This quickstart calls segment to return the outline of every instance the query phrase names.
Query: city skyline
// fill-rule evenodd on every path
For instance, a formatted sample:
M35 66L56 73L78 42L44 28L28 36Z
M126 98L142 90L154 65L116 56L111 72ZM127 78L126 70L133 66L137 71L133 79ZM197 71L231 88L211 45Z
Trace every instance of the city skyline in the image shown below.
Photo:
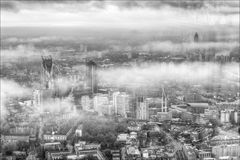
M1 92L0 121L0 160L136 160L240 160L240 83L239 12L240 2L236 0L178 0L37 0L1 0L1 59L0 88Z

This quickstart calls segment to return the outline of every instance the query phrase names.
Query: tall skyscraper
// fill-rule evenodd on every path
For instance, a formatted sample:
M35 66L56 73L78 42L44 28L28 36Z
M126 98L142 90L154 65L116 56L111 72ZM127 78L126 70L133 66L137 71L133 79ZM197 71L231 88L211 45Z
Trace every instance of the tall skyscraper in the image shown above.
M164 88L162 88L162 99L161 108L161 112L168 112L167 102L167 98Z
M53 89L54 85L53 80L53 61L51 56L42 56L42 76L41 74L42 79L43 89Z
M88 61L86 65L87 65L87 85L91 90L91 92L92 94L97 92L97 72L96 74L97 68L97 64L93 61Z

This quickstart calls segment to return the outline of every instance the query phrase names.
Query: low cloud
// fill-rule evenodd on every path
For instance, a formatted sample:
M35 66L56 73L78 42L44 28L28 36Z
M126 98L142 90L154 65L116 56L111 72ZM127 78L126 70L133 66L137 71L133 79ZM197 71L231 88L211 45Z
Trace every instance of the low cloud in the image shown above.
M186 63L178 64L170 63L152 64L148 64L140 66L125 68L120 67L111 69L107 69L99 71L98 75L100 79L106 84L110 86L119 87L134 86L138 87L145 86L155 86L161 84L165 82L175 82L181 84L181 83L198 84L206 84L221 83L225 85L230 84L239 86L239 65L236 63L234 63L223 65L215 63L203 63L198 62L194 63ZM222 82L219 81L222 80Z
M5 49L1 49L1 59L3 62L6 61L14 61L19 59L20 58L28 58L25 60L29 60L40 59L41 55L52 55L48 50L42 49L37 49L34 45L28 44L26 45L23 44L19 45L15 46L17 47L13 47Z
M56 89L56 92L60 93L58 94L63 94L63 95L67 93L71 92L72 89L78 87L80 85L84 86L83 85L82 82L78 79L74 79L76 80L69 78L71 77L59 77L54 80L54 84Z
M11 80L5 79L0 79L1 83L1 118L4 118L8 112L6 107L6 103L7 103L9 99L14 98L19 98L29 96L31 95L31 89L30 89L26 87L22 86L16 82Z
M49 36L42 36L38 37L27 38L13 37L9 37L2 40L6 43L17 43L15 44L22 43L32 44L44 42L45 43L49 42L64 41L74 40L73 38L67 37L50 36Z
M170 41L157 41L153 42L150 42L140 47L143 51L151 51L149 50L156 51L168 52L173 53L171 52L177 53L179 52L186 53L186 51L197 50L195 49L206 50L210 49L223 50L230 50L234 48L239 47L239 43L237 42L205 42L195 43L191 42L179 43L174 43Z
M73 98L70 94L68 97L62 98L48 99L50 100L43 101L41 108L42 110L46 112L57 113L61 112L64 113L74 112L75 110L75 106L73 102Z

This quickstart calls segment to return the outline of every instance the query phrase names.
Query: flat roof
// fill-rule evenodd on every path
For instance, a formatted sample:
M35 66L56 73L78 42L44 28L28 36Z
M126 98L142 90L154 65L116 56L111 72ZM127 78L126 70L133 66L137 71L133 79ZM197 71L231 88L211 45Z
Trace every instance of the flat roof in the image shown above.
M209 107L209 104L208 103L188 103L188 105L190 105L192 107L207 107L205 108Z

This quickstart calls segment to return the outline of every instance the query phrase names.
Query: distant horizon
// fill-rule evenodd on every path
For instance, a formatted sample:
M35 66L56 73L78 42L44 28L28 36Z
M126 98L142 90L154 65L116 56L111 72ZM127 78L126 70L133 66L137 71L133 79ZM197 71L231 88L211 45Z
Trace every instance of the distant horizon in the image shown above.
M128 0L118 1L113 1L109 0L103 1L64 1L66 0L59 1L52 0L47 2L43 1L29 1L15 0L9 1L1 0L1 26L4 27L24 26L39 27L39 26L46 27L67 27L98 27L109 28L150 29L158 28L163 29L170 27L176 27L180 29L203 26L215 27L217 28L222 25L225 26L232 26L239 27L239 1L224 1L218 2L205 0L199 1L190 0L186 2L182 1L174 2L176 1L167 1L163 0L157 1L132 1Z

